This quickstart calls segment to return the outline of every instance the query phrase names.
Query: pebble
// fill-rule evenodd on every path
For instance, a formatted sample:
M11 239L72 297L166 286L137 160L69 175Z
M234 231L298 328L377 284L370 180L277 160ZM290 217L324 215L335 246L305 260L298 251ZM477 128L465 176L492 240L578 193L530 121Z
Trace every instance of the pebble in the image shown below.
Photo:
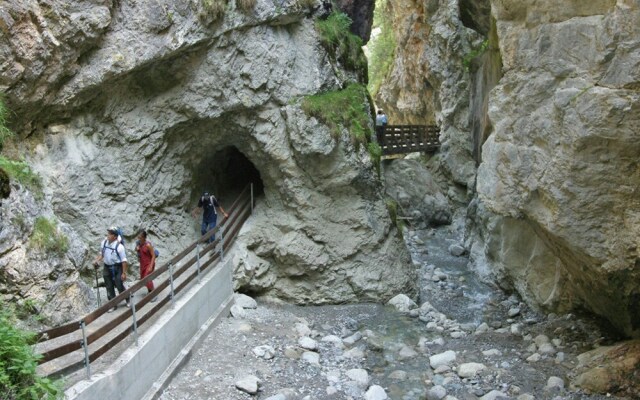
M482 352L484 356L489 357L497 356L501 356L502 354L503 353L499 350L494 348L494 349L487 350Z
M362 339L362 334L359 332L357 332L352 335L342 340L344 344L348 346L352 346L354 344L358 341Z
M408 376L408 372L401 370L396 370L392 372L388 375L389 379L391 379L402 382L403 381L407 380Z
M526 360L529 362L534 363L540 361L541 357L542 356L538 353L534 353L533 355L529 356Z
M268 359L272 359L275 355L275 351L273 347L268 345L261 345L263 346L258 346L252 349L252 352L258 357L268 360Z
M520 308L512 308L508 310L508 316L511 318L516 316L520 314L521 311Z

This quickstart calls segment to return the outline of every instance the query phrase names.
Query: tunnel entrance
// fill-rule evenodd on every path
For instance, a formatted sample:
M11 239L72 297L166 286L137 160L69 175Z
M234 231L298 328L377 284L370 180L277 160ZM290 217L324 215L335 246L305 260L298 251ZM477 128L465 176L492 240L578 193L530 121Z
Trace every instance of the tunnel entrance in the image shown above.
M254 197L259 197L264 194L264 186L259 172L249 159L234 146L228 146L205 158L200 164L196 170L196 175L197 187L201 190L195 195L200 196L205 190L213 193L224 207L230 207L233 202L241 192L249 183L253 183L253 187Z

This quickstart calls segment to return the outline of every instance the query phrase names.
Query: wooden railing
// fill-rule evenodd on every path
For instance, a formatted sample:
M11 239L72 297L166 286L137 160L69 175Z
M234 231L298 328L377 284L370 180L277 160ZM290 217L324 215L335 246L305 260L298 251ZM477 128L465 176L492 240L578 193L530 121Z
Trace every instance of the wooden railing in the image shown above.
M379 144L381 146L383 155L402 154L414 152L434 152L440 147L439 134L440 130L438 126L434 125L388 125L383 128L376 126L376 137Z
M39 363L44 364L65 356L72 359L47 370L45 376L62 376L85 367L90 378L90 364L128 336L133 333L137 342L137 330L155 314L159 312L165 304L175 299L176 295L183 291L191 281L223 258L224 253L233 243L240 229L253 210L253 191L250 184L242 192L229 209L229 217L224 219L215 228L192 243L165 264L92 312L78 320L56 327L38 333L35 339L37 344L36 350L43 349ZM92 329L91 324L100 325L97 320L125 299L129 299L131 307L107 321L102 318L102 325ZM152 280L157 280L154 290L136 303L134 294ZM132 323L127 323L120 332L114 332L121 324L130 319ZM215 233L219 233L214 241L207 243ZM159 299L155 304L150 302L156 295ZM164 295L160 295L168 287L169 291ZM163 280L159 281L162 274L167 275ZM149 302L153 306L143 309Z

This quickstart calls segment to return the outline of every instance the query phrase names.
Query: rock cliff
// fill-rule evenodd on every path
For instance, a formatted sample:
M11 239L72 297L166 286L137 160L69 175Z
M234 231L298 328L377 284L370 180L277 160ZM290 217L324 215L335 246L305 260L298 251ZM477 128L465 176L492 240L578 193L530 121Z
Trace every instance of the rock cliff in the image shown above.
M149 229L153 243L167 256L198 236L200 224L188 215L204 189L214 190L223 205L229 206L244 185L254 181L258 197L256 211L241 233L237 255L237 286L242 290L279 297L301 304L386 299L402 291L412 293L414 279L406 247L393 231L372 164L365 150L354 146L346 130L337 138L328 127L301 112L302 97L341 88L358 76L335 62L321 45L313 21L327 10L313 2L259 0L253 9L243 10L230 0L221 16L212 16L200 1L143 0L132 2L89 0L77 2L10 1L1 11L0 86L14 115L12 127L29 145L28 160L42 178L47 206L69 234L79 258L70 264L68 253L61 259L69 266L56 279L88 288L77 276L85 274L108 225L120 225L129 236L142 227ZM0 260L3 271L25 251L28 234L18 234L3 221L2 230ZM47 263L37 284L12 295L46 301L57 295L46 273L55 264ZM90 304L90 291L82 303Z
M403 124L435 121L441 126L444 145L437 159L454 183L464 184L475 197L469 207L470 228L467 240L474 268L482 275L520 293L531 305L543 310L560 312L583 307L611 321L618 330L629 336L640 336L640 259L638 251L640 223L640 171L637 160L640 149L640 4L636 0L554 1L521 2L513 0L451 1L393 1L396 38L399 46L392 70L377 99L393 120Z

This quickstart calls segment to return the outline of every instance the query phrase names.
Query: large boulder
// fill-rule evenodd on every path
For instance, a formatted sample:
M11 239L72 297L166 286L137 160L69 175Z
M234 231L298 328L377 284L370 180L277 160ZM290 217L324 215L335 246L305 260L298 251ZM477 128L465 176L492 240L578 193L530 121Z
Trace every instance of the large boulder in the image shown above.
M499 270L530 303L552 312L578 306L588 308L608 319L622 332L631 336L640 336L640 241L640 205L636 191L640 184L640 171L637 167L637 156L640 152L640 53L636 50L640 41L640 7L637 2L606 0L590 2L570 1L571 7L550 0L527 4L515 1L492 1L505 75L491 93L489 111L494 130L483 147L477 182L480 222L473 253L478 266L487 270L499 265Z

